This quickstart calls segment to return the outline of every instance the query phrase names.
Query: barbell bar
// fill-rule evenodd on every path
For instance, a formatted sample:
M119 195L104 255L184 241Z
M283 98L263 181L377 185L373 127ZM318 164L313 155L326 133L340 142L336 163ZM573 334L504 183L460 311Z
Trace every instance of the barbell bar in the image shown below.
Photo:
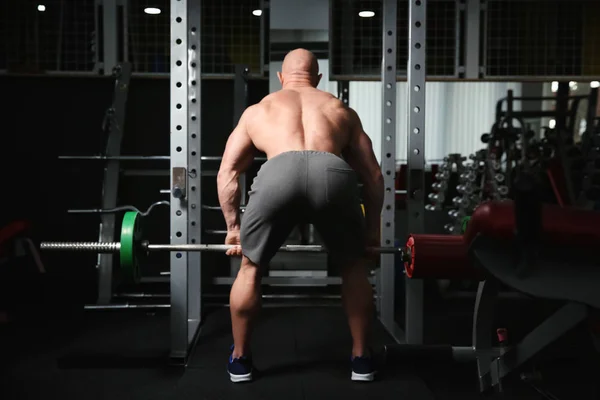
M119 253L121 250L121 243L117 242L42 242L40 248L43 250L91 252L100 253ZM142 249L151 252L157 252L161 251L170 252L226 252L237 247L236 245L214 244L151 244L143 242L141 244ZM319 245L285 245L279 248L279 252L321 253L326 253L327 249L323 246ZM404 248L398 247L372 247L368 250L373 253L386 254L394 253L399 254L404 254Z
M139 261L151 252L218 252L223 253L237 246L232 245L218 244L152 244L142 239L142 234L140 213L135 211L129 211L124 214L119 242L40 242L40 249L44 251L61 251L107 253L119 254L120 266L125 278L136 283L140 281L141 275ZM279 248L279 252L298 253L327 253L326 247L319 245L285 245ZM372 247L367 250L373 254L399 254L404 262L410 261L411 255L404 247Z

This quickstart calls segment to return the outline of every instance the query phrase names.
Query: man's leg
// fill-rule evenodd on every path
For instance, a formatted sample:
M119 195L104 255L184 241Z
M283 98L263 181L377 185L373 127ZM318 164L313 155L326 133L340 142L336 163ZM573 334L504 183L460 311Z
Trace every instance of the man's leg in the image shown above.
M368 351L368 344L373 318L373 312L374 308L373 299L373 290L368 278L368 265L367 261L360 259L354 259L341 268L342 280L342 303L347 316L353 342L352 349L352 357L358 357L369 356Z
M239 358L249 354L249 349L251 333L252 328L261 306L261 272L258 265L254 264L248 258L243 257L240 269L230 291L230 310L234 343L233 358Z

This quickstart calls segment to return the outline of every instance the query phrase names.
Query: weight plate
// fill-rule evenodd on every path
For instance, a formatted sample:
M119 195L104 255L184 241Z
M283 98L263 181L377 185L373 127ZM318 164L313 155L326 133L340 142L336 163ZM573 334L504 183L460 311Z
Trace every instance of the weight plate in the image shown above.
M139 250L139 242L141 230L140 227L140 217L138 212L132 211L127 211L123 218L121 230L120 245L120 263L125 279L134 283L138 283L140 279L140 272L137 254Z

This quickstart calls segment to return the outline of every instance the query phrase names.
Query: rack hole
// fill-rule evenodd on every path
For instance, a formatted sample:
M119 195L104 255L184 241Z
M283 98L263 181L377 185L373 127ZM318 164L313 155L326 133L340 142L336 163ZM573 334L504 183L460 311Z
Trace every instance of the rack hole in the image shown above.
M420 64L416 64L415 66L415 70L420 70L421 68Z
M415 113L419 113L420 112L420 108L418 107L414 107L414 111Z
M176 149L177 152L181 152L182 150L182 149L179 145Z
M181 125L177 125L176 128L176 130L180 131L181 129L182 131L182 126Z
M182 42L182 40L180 39L176 39L176 44L180 45Z

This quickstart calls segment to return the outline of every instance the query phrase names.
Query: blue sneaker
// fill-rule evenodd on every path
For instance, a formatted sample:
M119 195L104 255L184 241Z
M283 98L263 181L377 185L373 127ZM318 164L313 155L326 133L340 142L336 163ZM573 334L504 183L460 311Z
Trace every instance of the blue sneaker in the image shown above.
M376 372L372 358L367 356L362 356L360 357L354 357L351 359L352 367L351 381L369 382L373 381L375 377Z
M233 359L232 352L233 354L233 345L230 349L231 352L229 358L228 365L227 369L230 376L230 379L232 383L248 382L252 380L252 374L253 370L252 361L251 357L242 356L242 357Z

